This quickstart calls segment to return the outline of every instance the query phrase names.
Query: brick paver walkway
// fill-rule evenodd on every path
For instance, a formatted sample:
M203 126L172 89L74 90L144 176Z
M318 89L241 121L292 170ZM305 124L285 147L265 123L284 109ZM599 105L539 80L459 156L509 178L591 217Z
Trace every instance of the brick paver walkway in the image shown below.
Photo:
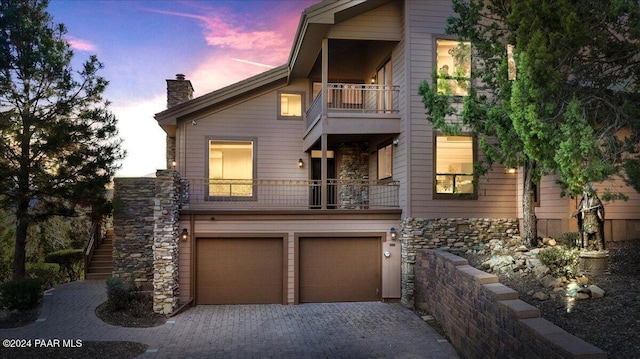
M37 322L20 328L0 329L0 339L49 339L95 341L132 341L147 344L150 349L138 358L419 358L459 358L452 346L411 311L398 304L376 302L354 303L332 303L289 305L245 305L199 306L187 310L168 320L166 324L152 328L123 328L106 324L95 316L95 308L106 299L106 287L103 281L86 280L60 285L46 295L40 317Z

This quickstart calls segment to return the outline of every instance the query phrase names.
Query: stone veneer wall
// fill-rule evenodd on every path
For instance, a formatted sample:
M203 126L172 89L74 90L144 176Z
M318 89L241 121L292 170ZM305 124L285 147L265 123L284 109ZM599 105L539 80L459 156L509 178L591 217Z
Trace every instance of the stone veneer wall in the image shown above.
M154 202L153 213L155 224L153 231L154 235L153 250L154 261L153 266L153 285L154 289L153 302L153 309L155 313L172 314L179 306L179 275L178 271L179 245L179 207L181 196L179 174L174 170L159 170L156 174L156 190Z
M368 145L365 143L343 143L338 146L337 155L340 160L338 171L338 179L343 180L369 180L369 160ZM338 197L338 206L342 209L361 209L368 207L369 199L368 186L363 186L356 183L352 184L344 183L339 188Z
M421 249L449 249L453 251L465 251L475 246L486 243L493 239L505 239L518 235L518 219L461 218L404 218L400 224L400 240L402 244L401 258L402 262L401 286L402 290L402 303L407 306L412 307L414 302L414 266L416 259L416 252Z
M564 358L607 359L607 354L600 349L574 336L541 317L539 309L519 299L516 291L499 283L497 277L479 270L469 265L467 260L447 252L434 250L419 250L416 255L415 276L416 289L415 298L415 306L430 312L443 328L449 337L453 346L466 358L528 358L533 359Z
M114 205L113 224L114 230L113 253L113 276L121 278L126 282L132 282L138 287L150 287L153 279L153 255L154 203L156 178L114 178Z

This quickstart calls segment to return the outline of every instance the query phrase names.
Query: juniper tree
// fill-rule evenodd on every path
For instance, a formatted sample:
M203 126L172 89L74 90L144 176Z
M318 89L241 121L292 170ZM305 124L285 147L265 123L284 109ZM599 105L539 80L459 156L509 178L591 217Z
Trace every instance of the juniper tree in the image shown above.
M104 192L124 154L120 148L120 140L117 135L116 118L109 110L109 103L102 97L108 82L97 73L104 66L92 55L77 72L71 66L73 53L64 38L67 29L61 24L55 25L47 12L48 0L1 0L0 8L0 205L14 212L16 220L13 278L23 278L25 273L25 251L28 227L53 215L71 216L79 206L92 209L97 217L108 207Z
M469 95L460 100L424 81L419 90L423 96L428 119L436 129L447 131L471 130L478 138L484 157L478 165L479 173L485 174L495 162L510 166L521 166L524 171L523 195L524 237L532 245L537 235L531 188L544 174L555 174L564 194L577 195L588 182L600 182L619 176L638 190L640 186L638 160L640 125L640 3L632 0L616 0L586 3L573 0L526 0L520 1L498 0L452 0L455 15L448 18L446 32L472 44L473 67ZM606 191L605 198L625 198L611 191ZM508 57L508 48L512 48L513 58ZM439 77L436 69L434 79Z

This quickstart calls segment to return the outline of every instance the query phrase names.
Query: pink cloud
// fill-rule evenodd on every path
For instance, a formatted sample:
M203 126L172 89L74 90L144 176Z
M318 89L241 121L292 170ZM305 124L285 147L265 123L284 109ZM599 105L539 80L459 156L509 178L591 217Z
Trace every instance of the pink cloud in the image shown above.
M97 46L89 41L66 35L65 39L69 44L71 48L75 50L82 51L91 52L96 50Z

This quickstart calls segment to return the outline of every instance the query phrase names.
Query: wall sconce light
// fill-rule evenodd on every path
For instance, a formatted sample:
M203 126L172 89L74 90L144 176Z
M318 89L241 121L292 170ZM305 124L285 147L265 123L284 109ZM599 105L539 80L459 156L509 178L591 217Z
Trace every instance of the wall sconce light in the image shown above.
M391 227L393 228L390 228L390 234L391 240L396 240L397 236L396 230L395 227Z
M514 167L508 167L505 169L505 173L510 174L515 174L517 171L518 170Z
M375 75L373 75L370 80L371 84L374 84L376 82L376 78Z
M302 159L300 158L298 161L298 166L299 168L303 168L304 167L304 163Z
M187 228L183 228L183 229L180 236L181 241L187 241L189 236L189 234Z
M172 168L175 169L176 167L176 161L174 161L176 160L172 161Z

